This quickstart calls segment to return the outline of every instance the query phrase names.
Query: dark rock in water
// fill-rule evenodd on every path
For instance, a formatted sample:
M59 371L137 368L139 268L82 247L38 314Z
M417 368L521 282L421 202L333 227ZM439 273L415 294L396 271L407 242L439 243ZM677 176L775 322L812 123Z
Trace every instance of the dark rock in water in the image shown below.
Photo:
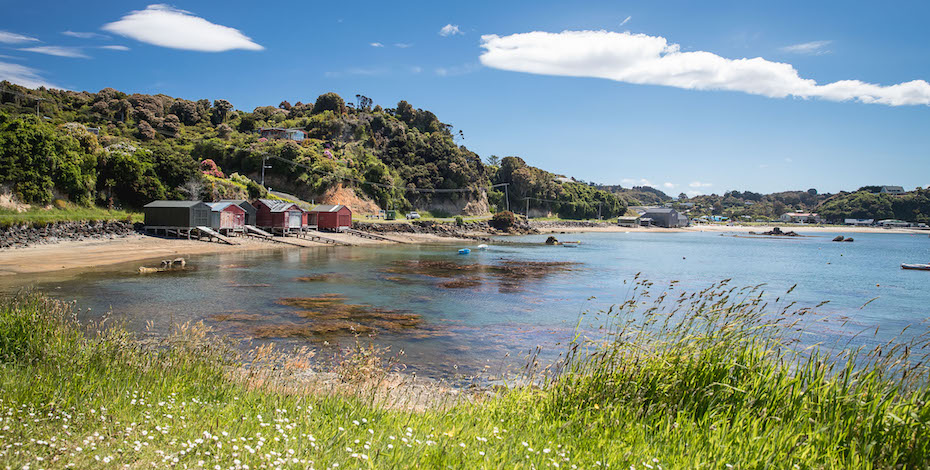
M842 241L847 242L853 242L854 240L853 238L849 237L850 238L846 238Z
M774 227L771 231L766 232L762 232L761 235L777 236L781 236L796 237L800 235L793 231L789 231L787 232L783 231L778 227Z
M837 236L831 241L836 242L842 242L846 239L842 236Z
M548 245L559 245L560 243L554 236L550 236L546 239L545 244Z

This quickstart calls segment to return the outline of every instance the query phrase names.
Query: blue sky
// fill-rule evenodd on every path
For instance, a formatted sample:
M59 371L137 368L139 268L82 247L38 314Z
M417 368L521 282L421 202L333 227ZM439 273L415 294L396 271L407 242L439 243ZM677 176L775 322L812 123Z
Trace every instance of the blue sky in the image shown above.
M930 84L930 28L930 3L894 2L894 7L864 2L589 2L406 2L402 4L333 2L187 2L162 6L125 0L105 2L17 2L0 21L0 78L93 91L109 86L126 92L161 93L191 99L222 98L245 110L286 100L306 102L329 90L352 99L358 92L389 108L402 98L465 131L465 145L482 155L517 155L542 168L586 180L614 184L650 184L671 194L721 192L732 189L766 192L810 188L833 192L869 184L930 185Z

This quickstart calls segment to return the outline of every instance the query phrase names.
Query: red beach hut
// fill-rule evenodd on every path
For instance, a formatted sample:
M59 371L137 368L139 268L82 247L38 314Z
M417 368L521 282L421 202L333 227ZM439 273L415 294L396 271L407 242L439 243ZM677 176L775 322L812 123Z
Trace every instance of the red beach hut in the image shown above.
M318 205L309 211L308 223L314 226L314 218L318 228L322 230L340 231L341 229L351 227L352 221L352 212L347 206L341 205Z
M256 209L256 223L259 228L281 233L299 232L302 228L304 211L296 204L288 201L265 199L259 199L252 204Z

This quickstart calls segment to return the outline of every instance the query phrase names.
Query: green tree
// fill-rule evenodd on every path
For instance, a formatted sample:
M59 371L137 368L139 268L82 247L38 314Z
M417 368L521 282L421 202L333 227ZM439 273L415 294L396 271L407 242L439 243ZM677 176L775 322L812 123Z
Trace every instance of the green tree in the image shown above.
M346 112L346 106L344 100L337 94L333 92L330 92L319 95L313 107L313 114L318 114L327 111L331 111L340 116Z

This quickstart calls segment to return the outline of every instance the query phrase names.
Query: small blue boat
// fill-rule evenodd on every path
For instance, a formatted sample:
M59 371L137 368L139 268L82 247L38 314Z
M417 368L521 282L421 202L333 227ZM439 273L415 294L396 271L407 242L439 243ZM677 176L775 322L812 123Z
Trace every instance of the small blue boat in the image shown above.
M471 250L467 248L463 248L458 250L458 254L463 255L469 254Z

